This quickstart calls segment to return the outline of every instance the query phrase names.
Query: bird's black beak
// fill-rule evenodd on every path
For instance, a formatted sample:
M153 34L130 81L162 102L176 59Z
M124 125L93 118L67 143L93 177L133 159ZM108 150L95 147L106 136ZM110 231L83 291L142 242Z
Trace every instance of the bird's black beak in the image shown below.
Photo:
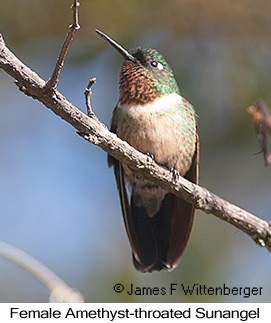
M98 34L112 45L125 59L135 62L136 58L132 55L125 49L116 42L113 40L108 36L102 32L96 29L95 30Z

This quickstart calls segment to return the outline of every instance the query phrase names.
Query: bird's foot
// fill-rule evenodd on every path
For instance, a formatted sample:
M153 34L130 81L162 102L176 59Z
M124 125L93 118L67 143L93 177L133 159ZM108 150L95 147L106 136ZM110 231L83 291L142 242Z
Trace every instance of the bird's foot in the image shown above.
M174 168L171 168L170 170L172 174L172 177L175 182L178 180L180 175L178 170Z
M150 165L154 162L155 162L155 160L154 155L149 152L146 153L147 157L147 164Z

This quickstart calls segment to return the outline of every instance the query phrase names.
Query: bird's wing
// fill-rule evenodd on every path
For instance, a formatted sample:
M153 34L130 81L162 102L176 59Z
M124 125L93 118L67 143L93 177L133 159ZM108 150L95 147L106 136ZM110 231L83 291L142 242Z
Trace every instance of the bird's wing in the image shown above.
M182 199L172 194L171 195L171 204L172 202L171 211L171 223L169 237L170 237L169 241L168 250L166 256L166 264L168 268L172 268L176 266L186 246L191 232L194 218L194 214L195 210L194 206ZM184 177L194 183L198 183L198 173L199 151L199 145L198 134L197 136L196 147L195 152L193 158L191 167Z

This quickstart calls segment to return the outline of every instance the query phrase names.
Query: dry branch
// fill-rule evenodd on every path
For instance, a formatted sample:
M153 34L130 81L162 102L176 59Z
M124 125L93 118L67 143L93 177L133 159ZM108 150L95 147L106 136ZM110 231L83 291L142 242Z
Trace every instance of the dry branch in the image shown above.
M68 51L70 45L73 39L75 34L80 28L80 26L78 20L78 9L79 5L80 5L78 1L74 0L72 5L71 8L73 11L73 21L72 25L69 26L69 30L66 36L63 44L56 64L51 77L50 77L46 83L45 88L46 89L48 89L53 88L57 86L59 76L61 69L63 66L65 57Z
M83 296L77 291L71 288L61 279L53 272L49 268L45 266L36 259L31 256L23 251L0 240L0 256L10 261L11 261L30 273L46 286L50 292L49 302L81 303L84 302Z
M1 35L0 36L0 67L15 79L16 85L26 94L38 100L71 125L88 141L98 146L118 160L125 164L137 174L145 177L165 189L183 198L188 202L207 213L210 213L227 222L246 233L258 244L268 250L271 250L271 226L269 222L265 221L242 209L224 200L206 189L192 183L181 177L177 179L173 178L172 173L154 162L149 162L148 156L141 153L109 131L105 125L101 123L93 113L88 116L66 100L66 98L53 87L46 86L46 82L24 64L7 48Z
M268 150L267 137L268 133L270 136L271 132L271 113L266 103L262 100L257 100L253 105L247 108L247 111L251 119L255 126L256 133L258 137L261 149L259 153L263 153L265 164L265 166L269 166L271 163L271 154Z
M90 98L92 94L91 88L96 82L96 78L91 78L89 81L87 88L86 88L84 93L85 95L85 99L87 110L87 114L90 118L91 117L93 116L93 112L91 106Z

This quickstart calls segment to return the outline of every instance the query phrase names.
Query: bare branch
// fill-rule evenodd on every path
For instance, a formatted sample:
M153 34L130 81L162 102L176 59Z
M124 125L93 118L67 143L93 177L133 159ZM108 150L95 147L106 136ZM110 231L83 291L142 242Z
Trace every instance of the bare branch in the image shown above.
M10 245L4 242L0 241L0 256L16 264L30 273L34 276L40 281L49 289L50 293L50 302L67 302L71 303L78 302L84 302L82 295L77 291L71 288L61 279L52 271L37 260L31 256L21 250Z
M44 91L45 89L45 91L56 87L61 69L63 66L65 57L76 32L80 29L80 26L78 22L78 9L79 5L80 5L78 1L74 0L74 2L71 8L73 11L73 21L72 25L69 26L69 30L67 34L61 49L57 62L51 77L48 80L45 85Z
M224 200L206 189L192 183L181 177L176 180L172 178L172 173L154 162L149 164L148 160L148 156L141 153L136 150L107 129L105 125L100 122L94 114L89 117L82 112L65 99L65 97L55 89L49 92L45 95L43 89L45 82L35 73L27 67L6 47L3 39L0 34L0 67L15 79L16 83L23 92L37 99L59 116L73 126L79 133L84 134L83 137L90 142L98 146L118 160L125 164L137 174L145 177L165 189L183 198L188 202L207 213L210 213L227 222L246 233L257 243L268 250L271 250L271 227L269 222L263 220L240 208Z
M265 166L269 166L271 163L271 154L269 151L268 153L267 137L268 133L271 134L271 113L266 103L262 100L257 100L253 105L247 108L247 111L250 116L251 120L255 125L256 132L259 140L261 149L259 153L263 153L264 156Z
M86 88L84 93L85 95L86 104L87 110L87 114L90 118L93 114L91 106L90 98L92 94L91 88L96 82L96 78L91 78L89 82L87 88Z

